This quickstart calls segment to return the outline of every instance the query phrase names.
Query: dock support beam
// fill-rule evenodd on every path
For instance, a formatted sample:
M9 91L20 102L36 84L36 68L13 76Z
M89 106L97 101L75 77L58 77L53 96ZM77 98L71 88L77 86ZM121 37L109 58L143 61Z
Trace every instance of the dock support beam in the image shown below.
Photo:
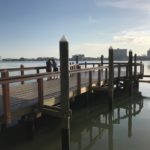
M24 65L20 65L21 72L21 76L25 75L24 74ZM24 84L24 81L21 81L21 84Z
M105 56L101 55L101 66L103 66L103 61L104 57Z
M111 46L109 49L109 77L108 88L110 103L110 107L112 110L113 106L113 102L114 88L114 82L113 84L114 80L114 71L113 56L113 50Z
M69 53L68 43L65 37L63 36L60 41L59 45L60 53L60 75L61 81L60 79L61 85L61 102L62 114L62 133L61 131L62 139L62 150L69 150L70 148L70 111L69 94L69 80L68 61L68 53Z
M3 116L2 131L4 128L4 131L11 122L11 111L10 96L10 92L9 83L5 83L3 84L2 85L3 100L4 115ZM8 79L9 75L8 71L6 70L4 70L1 74L1 78L4 79Z
M100 58L101 62L101 66L103 66L103 62L104 56L102 54ZM103 76L103 68L101 71L101 72Z
M44 82L43 84L43 78L39 78L38 80L37 78L38 86L38 106L40 111L43 105L44 97L44 92L43 88L44 84L43 86Z
M139 81L138 83L137 72L137 55L135 53L134 58L134 84L138 86L136 87L139 87L139 83L138 85Z
M132 83L133 85L132 80L132 58L133 60L132 55L132 51L130 49L129 54L129 82L128 80L129 88L129 96L133 95L132 94L132 85L133 87Z
M76 57L76 64L80 63L79 62L79 59L77 55Z

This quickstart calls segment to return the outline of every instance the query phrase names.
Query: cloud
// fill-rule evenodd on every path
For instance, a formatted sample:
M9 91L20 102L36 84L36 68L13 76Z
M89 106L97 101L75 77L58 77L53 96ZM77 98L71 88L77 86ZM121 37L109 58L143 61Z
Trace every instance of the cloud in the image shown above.
M131 29L133 30L123 31L118 34L114 36L113 37L113 41L115 42L130 44L142 46L150 45L150 30L146 29L145 30L143 29Z
M127 9L125 8L138 9L144 11L150 12L150 1L148 0L104 0L106 1L99 0L95 0L96 4L99 6L108 6L122 8Z

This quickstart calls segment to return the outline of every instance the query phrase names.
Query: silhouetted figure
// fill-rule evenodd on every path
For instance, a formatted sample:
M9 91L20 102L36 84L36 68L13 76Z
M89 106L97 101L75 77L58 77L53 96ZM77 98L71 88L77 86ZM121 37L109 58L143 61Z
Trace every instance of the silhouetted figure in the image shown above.
M56 62L53 57L52 62L53 72L54 72L58 71L58 67Z
M48 59L46 62L46 71L48 72L52 72L52 64L51 59Z

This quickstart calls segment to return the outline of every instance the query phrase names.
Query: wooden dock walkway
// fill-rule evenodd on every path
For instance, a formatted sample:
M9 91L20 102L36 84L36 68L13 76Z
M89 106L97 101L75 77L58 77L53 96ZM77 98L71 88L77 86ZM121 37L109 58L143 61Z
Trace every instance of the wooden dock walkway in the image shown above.
M69 84L69 97L70 99L75 97L76 96L89 91L90 90L103 90L107 89L108 79L109 81L108 73L109 72L105 70L109 67L107 66L102 66L104 67L100 67L100 75L99 77L98 67L91 68L85 69L81 69L70 71ZM20 112L27 107L34 105L38 103L39 95L38 84L37 80L41 75L39 74L32 78L31 82L24 81L24 84L20 84L21 80L18 83L19 77L10 77L10 81L8 82L12 82L10 85L10 94L11 110L14 114L15 111L20 111ZM52 106L56 104L60 103L60 73L54 73L48 74L50 73L45 73L43 76L45 75L45 78L43 80L43 88L42 86L43 92L43 105ZM121 68L121 71L120 73L117 72L119 71L117 64L116 67L114 77L117 83L118 79L118 75L119 73L120 75L119 80L123 81L127 80L126 71L126 67L123 63L122 68L120 63L119 65ZM0 89L0 104L1 102L0 109L0 113L2 116L3 112L3 107L2 103L3 99L3 95L2 86ZM89 73L90 71L92 75L92 79L90 84ZM25 80L32 77L24 76ZM78 73L80 73L80 83L78 82L79 78ZM140 76L140 72L137 72L137 76ZM51 75L53 79L49 79ZM97 78L100 77L100 79ZM27 110L29 109L28 107Z
M62 118L62 147L64 147L64 150L69 150L69 141L70 120L71 114L70 105L70 101L74 101L74 97L79 96L84 93L91 92L99 92L104 91L108 92L108 96L112 104L113 100L113 92L115 88L128 89L130 96L132 92L132 88L133 84L138 84L138 80L143 77L144 67L142 63L136 63L136 54L133 61L132 51L129 52L129 61L126 63L114 63L113 58L113 49L109 49L109 59L108 63L103 63L103 57L101 57L101 63L78 63L78 59L75 64L69 65L68 58L68 42L63 39L60 42L60 68L58 72L40 72L40 70L45 70L47 67L31 67L25 68L22 64L20 68L8 69L1 69L0 88L0 123L4 126L8 126L13 120L21 118L23 116L28 116L32 115L33 119L35 117L39 117L44 113L57 117ZM19 71L21 75L17 76L10 76L9 73L12 72ZM33 70L37 72L33 74L29 74L25 75L25 71L29 70ZM68 147L64 146L67 145Z

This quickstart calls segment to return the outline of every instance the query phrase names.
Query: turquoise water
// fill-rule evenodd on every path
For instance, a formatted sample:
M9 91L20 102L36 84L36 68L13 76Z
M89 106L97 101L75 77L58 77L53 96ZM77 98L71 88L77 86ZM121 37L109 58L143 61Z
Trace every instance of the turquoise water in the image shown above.
M109 109L108 104L108 100L98 95L97 96L91 95L88 100L88 103L85 105L86 96L80 99L82 105L78 106L78 108L73 108L73 115L71 119L71 150L129 150L149 150L150 144L149 140L150 138L150 116L149 118L150 110L150 94L149 90L150 88L150 84L146 83L141 83L139 89L140 92L135 91L132 97L129 98L127 95L120 92L120 95L114 99L114 108L112 112ZM61 150L61 138L60 134L61 128L61 123L59 119L45 116L42 120L37 120L37 125L35 129L34 138L29 140L28 138L29 134L26 129L22 124L11 128L5 133L0 133L0 148L3 150ZM150 75L150 63L145 61L145 73ZM39 61L37 65L35 61L35 67L46 63ZM28 64L30 66L34 66L29 63ZM146 97L147 98L143 98L142 95ZM16 64L10 64L13 66ZM18 66L20 65L18 62ZM78 104L78 100L76 103Z

